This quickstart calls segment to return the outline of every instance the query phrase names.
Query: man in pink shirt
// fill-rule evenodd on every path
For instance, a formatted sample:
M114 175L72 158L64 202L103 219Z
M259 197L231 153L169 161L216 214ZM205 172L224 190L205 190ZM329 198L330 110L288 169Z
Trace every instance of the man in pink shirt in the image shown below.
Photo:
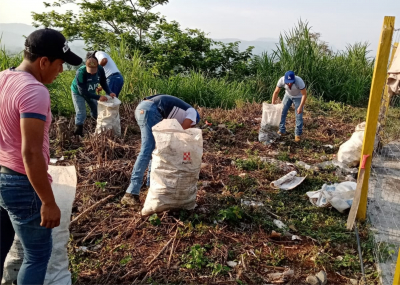
M43 84L51 84L63 69L63 62L73 65L81 65L82 59L70 51L64 36L60 32L50 29L41 29L35 31L27 37L25 42L24 59L18 67L0 72L0 219L0 279L3 272L4 260L11 246L15 232L21 241L24 251L24 260L18 275L17 285L34 284L43 284L52 246L51 229L58 226L60 222L60 211L55 201L51 186L52 179L47 172L49 160L49 129L52 119L50 107L50 95L47 89Z

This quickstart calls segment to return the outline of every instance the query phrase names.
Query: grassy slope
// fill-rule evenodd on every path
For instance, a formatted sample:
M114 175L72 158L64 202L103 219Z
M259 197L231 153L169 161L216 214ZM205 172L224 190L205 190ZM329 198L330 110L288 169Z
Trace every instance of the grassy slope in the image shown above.
M329 284L346 284L348 278L360 278L359 264L354 233L345 230L346 216L333 209L313 207L305 195L306 191L317 190L325 183L339 181L334 169L316 172L298 169L299 173L308 177L297 189L286 192L274 190L269 186L270 182L289 171L285 162L305 161L310 164L331 159L337 151L340 144L350 136L356 124L362 121L366 110L335 103L327 103L311 98L306 110L304 140L299 144L294 143L292 134L274 145L266 146L257 142L257 137L261 114L261 104L244 104L232 110L201 108L202 116L214 124L212 129L204 132L204 162L206 166L201 170L197 201L198 207L193 211L181 211L161 214L159 218L145 219L130 209L121 206L120 201L128 184L133 163L140 146L140 134L133 117L134 105L124 105L121 111L123 138L111 140L105 137L85 139L81 142L65 142L63 149L57 148L57 140L53 141L52 154L69 156L65 163L75 163L78 169L79 183L74 209L75 216L109 194L115 194L114 198L90 213L77 225L73 226L69 252L75 284L131 284L135 281L150 284L192 284L219 283L259 284L265 281L269 272L282 272L282 266L288 266L296 272L290 284L303 284L307 275L325 269L328 273ZM360 225L363 253L369 284L377 284L377 275L373 258L373 243L366 224ZM271 236L272 231L281 231L272 223L276 216L288 226L292 232L300 236L303 240L295 243L289 238ZM241 199L260 201L265 206L256 208L241 206ZM259 157L276 158L284 163L280 165L261 162ZM288 130L293 132L294 118L292 110L288 119ZM233 269L226 268L226 261L235 261L240 264ZM150 266L151 261L172 238L171 243ZM226 129L215 127L222 123L236 135L232 135ZM87 246L90 250L84 253L77 249L81 246ZM93 120L88 126L88 131L93 132L94 124ZM141 197L143 203L147 191L144 187ZM325 148L325 144L332 144L335 149Z

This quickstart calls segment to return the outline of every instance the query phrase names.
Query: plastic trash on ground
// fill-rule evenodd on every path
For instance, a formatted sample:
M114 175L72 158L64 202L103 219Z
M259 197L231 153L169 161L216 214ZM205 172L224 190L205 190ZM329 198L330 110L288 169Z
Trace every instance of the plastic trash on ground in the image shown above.
M357 183L351 181L347 181L338 184L336 183L332 185L324 184L320 190L316 191L311 191L306 193L309 198L312 204L318 207L327 207L331 206L338 210L339 212L343 213L347 209L351 207L354 196Z
M270 183L272 184L269 185L275 189L289 190L293 189L302 183L306 177L296 177L297 173L296 171L292 171L277 180Z

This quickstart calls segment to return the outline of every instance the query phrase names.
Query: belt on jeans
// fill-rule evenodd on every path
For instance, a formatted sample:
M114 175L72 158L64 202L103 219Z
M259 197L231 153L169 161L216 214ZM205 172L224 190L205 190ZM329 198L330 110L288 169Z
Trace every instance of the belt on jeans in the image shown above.
M118 72L116 72L111 74L107 77L110 77L114 75L119 75L122 73Z
M22 176L26 176L26 175L15 171L4 166L0 166L0 173L2 174L17 175Z

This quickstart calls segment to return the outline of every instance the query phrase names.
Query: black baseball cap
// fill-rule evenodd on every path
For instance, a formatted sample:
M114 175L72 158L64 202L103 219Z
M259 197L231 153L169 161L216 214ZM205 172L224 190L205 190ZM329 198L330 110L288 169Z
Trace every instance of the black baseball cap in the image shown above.
M68 64L76 66L82 64L82 59L71 51L65 38L60 32L49 28L40 29L33 32L26 38L25 45L25 51L34 54L41 56L53 57L55 58L64 60Z

